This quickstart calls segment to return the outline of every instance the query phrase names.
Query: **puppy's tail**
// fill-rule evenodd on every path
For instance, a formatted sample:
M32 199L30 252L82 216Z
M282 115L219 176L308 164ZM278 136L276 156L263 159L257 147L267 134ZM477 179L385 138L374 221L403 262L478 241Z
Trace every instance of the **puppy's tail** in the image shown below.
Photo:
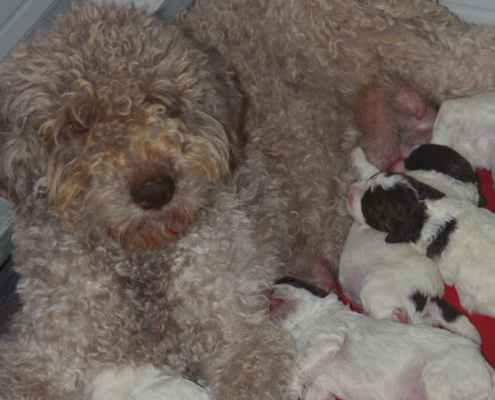
M472 340L477 344L481 344L481 338L477 330L467 317L451 305L438 297L432 297L434 298L429 298L422 312L422 320L427 323L437 326L442 326L452 332L466 337Z

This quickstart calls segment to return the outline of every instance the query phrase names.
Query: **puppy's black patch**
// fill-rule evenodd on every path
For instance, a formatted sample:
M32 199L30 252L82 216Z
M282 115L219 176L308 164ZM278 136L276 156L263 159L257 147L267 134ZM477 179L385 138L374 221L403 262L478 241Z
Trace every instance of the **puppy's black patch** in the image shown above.
M283 277L276 281L275 284L288 284L292 286L297 288L301 288L306 290L313 294L315 296L322 298L326 297L328 294L323 290L317 287L292 277Z
M462 313L460 312L455 308L453 306L437 297L435 297L430 299L431 302L436 302L440 310L445 321L450 323L455 321L458 317L462 316Z
M367 190L363 196L361 203L363 215L367 224L373 228L388 233L386 240L387 243L392 243L415 242L419 239L423 225L427 218L426 209L426 205L422 202L425 200L435 200L444 197L444 194L437 190L410 177L404 176L403 181L390 188L386 189L380 186ZM393 174L387 174L388 177Z
M411 296L411 300L414 302L415 306L417 312L422 312L424 309L428 301L428 296L423 293L419 292L421 291L417 291Z
M419 170L434 171L442 173L462 182L469 183L476 185L479 195L479 199L478 206L483 207L487 204L487 199L481 194L481 183L470 163L462 156L450 147L434 144L424 144L413 150L404 162L405 168L410 171Z
M447 222L442 230L426 249L426 253L427 257L434 259L438 258L446 248L449 242L450 236L457 228L457 220L453 219Z
M419 200L423 201L426 200L437 200L445 197L445 194L438 190L411 177L405 176L408 182L417 192Z

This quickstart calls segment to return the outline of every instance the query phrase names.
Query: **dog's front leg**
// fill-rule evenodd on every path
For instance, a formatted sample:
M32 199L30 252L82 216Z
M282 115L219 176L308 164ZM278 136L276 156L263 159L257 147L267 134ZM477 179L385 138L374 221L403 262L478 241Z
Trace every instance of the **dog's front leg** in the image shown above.
M246 331L232 332L239 335L235 341L217 343L217 350L214 356L205 367L205 374L207 383L211 390L213 399L230 400L280 400L285 398L289 382L291 367L295 358L295 347L291 338L284 332L277 328L266 320L261 326L249 327L233 327L234 330L241 329Z

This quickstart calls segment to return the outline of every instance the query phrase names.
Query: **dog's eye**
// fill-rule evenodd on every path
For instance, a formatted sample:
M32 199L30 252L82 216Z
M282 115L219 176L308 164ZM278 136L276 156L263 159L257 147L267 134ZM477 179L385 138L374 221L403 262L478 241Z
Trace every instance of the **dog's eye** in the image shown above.
M87 132L89 128L81 123L77 122L78 121L74 121L69 124L69 126L70 130L75 133L78 134L83 134Z

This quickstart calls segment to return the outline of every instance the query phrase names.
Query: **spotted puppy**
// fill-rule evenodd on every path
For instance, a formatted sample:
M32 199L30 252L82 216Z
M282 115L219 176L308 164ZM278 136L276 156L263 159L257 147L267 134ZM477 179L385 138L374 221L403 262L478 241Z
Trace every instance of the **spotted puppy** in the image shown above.
M493 398L493 370L480 354L479 346L467 339L426 325L406 325L368 317L350 310L332 293L325 297L319 297L297 284L292 286L292 280L282 280L273 288L271 319L292 335L296 342L298 357L293 368L290 399L332 399L336 397L349 400L384 399L428 399L443 400L452 399L483 400Z
M492 289L495 283L495 215L487 209L479 208L470 202L447 197L441 192L406 175L387 173L378 173L368 180L352 185L349 190L348 209L356 221L366 224L373 228L386 233L385 239L386 243L413 243L418 250L436 262L445 283L456 287L462 306L469 312L476 312L495 317L495 293Z
M461 155L453 149L447 146L429 143L418 146L409 152L404 147L401 151L403 158L393 166L392 172L406 173L421 182L429 185L443 192L446 196L464 200L469 200L481 207L486 206L487 200L483 195L481 191L481 182L470 163Z
M396 322L411 323L426 323L436 326L441 326L471 339L477 343L481 342L480 335L470 320L441 298L444 292L444 284L436 263L424 255L414 245L407 243L389 244L385 242L386 233L377 231L364 224L356 222L352 225L340 262L339 280L343 291L349 299L371 317L389 319Z
M434 261L425 256L413 245L409 243L388 244L385 240L386 234L356 221L352 226L344 247L339 266L339 280L344 293L354 304L361 308L367 315L378 318L387 318L397 322L414 323L423 322L446 327L452 331L466 336L479 343L481 339L476 329L467 318L446 302L440 299L444 292L444 286L441 275ZM361 149L357 148L352 153L353 162L362 178L380 172L369 163Z

